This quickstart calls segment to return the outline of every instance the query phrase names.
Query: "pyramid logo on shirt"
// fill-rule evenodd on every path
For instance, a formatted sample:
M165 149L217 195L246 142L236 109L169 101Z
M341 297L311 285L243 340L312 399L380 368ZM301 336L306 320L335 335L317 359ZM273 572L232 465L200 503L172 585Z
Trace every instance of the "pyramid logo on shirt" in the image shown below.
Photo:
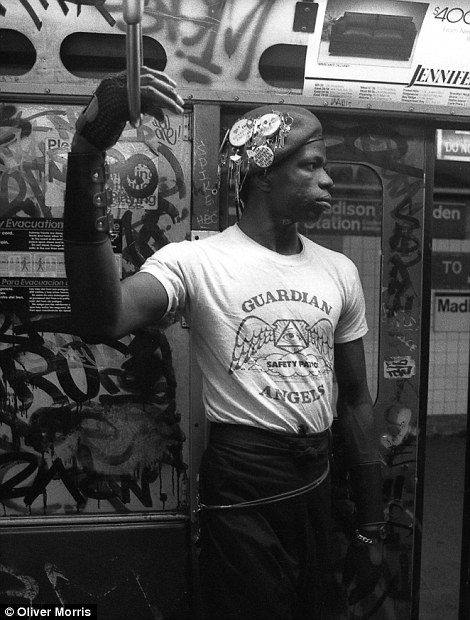
M306 330L307 324L305 321L293 320L278 320L273 324L274 330L274 344L279 348L291 353L297 353L308 347L309 343L308 333Z
M264 363L273 363L273 368L285 368L274 364L280 360L267 359L281 349L291 356L300 355L298 360L285 360L287 369L295 368L300 369L310 368L309 363L316 362L310 367L318 370L318 359L321 359L322 374L333 370L333 325L329 319L322 318L312 325L303 320L278 319L271 324L256 316L250 315L242 321L236 334L229 373L244 368L261 371ZM282 358L286 355L278 353Z

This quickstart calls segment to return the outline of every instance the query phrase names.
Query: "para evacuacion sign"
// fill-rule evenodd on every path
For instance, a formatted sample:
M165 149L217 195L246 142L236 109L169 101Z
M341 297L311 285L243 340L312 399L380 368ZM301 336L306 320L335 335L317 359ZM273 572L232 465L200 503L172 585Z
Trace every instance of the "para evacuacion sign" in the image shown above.
M348 199L350 200L341 199L333 202L330 209L324 212L318 222L304 224L305 232L311 231L317 234L332 234L366 236L380 236L381 232L381 216L382 210L380 201L364 199L360 200Z

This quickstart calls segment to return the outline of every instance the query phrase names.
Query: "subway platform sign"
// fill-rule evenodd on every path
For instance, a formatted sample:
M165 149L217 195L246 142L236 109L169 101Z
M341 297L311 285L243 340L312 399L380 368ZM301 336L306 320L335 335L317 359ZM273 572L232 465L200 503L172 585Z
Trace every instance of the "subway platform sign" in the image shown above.
M434 332L469 332L470 328L470 293L462 292L449 293L441 292L436 292L434 298Z
M470 253L466 252L433 252L432 259L432 288L437 290L441 289L450 290L470 290Z
M467 214L470 210L470 206L463 202L457 202L439 201L434 203L432 212L433 218L433 237L440 239L465 239L467 230Z
M362 199L349 198L351 199L334 199L330 208L323 212L318 222L304 224L305 231L301 226L300 232L309 236L309 232L314 234L356 236L380 236L381 232L382 218L382 200L364 198Z

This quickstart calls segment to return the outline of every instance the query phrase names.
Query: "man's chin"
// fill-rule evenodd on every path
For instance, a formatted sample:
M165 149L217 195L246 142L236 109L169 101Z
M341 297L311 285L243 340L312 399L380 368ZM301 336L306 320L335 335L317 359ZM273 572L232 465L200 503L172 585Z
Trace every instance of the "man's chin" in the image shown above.
M315 224L319 221L323 214L325 210L325 209L315 206L314 208L309 210L302 219L303 223L311 225L311 224Z
M316 224L320 220L322 216L329 207L326 203L324 204L314 203L307 205L297 213L288 218L283 219L282 222L283 226L294 224L302 224L309 225Z

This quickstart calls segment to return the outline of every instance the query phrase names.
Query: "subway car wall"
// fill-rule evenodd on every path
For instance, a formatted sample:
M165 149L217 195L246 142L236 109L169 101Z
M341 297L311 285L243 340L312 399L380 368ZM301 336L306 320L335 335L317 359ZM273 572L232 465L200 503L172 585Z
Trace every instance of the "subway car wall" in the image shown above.
M102 77L125 68L125 31L121 0L60 1L0 0L0 387L2 395L0 410L0 531L2 550L0 600L10 602L95 602L113 618L128 617L137 608L141 618L197 618L199 611L192 541L198 467L206 439L200 377L189 342L189 330L182 317L112 342L87 342L77 334L70 317L62 248L62 222L67 156L77 116ZM389 527L382 568L371 588L363 592L349 584L349 615L354 618L403 619L418 617L419 599L424 447L425 434L465 430L468 392L469 243L470 233L468 162L440 157L439 146L452 139L445 131L464 130L468 110L460 108L450 122L445 105L421 106L385 98L377 102L322 88L308 92L304 76L312 37L321 37L320 48L325 49L334 23L346 10L374 12L373 2L329 1L241 0L146 0L142 24L144 64L169 73L178 83L187 107L183 117L166 114L162 123L146 116L138 130L128 125L118 144L108 152L115 224L113 247L122 278L134 273L151 253L169 242L214 235L235 220L231 191L218 175L219 140L241 112L262 103L292 103L310 107L324 122L329 164L335 184L332 209L319 224L301 231L321 244L344 253L357 263L366 295L369 332L365 339L368 378L380 431L384 479L384 507ZM351 532L351 506L347 477L341 471L336 480L336 534L338 583ZM410 10L423 22L424 3L390 1L390 13ZM90 575L80 571L96 545L101 556L90 561Z

